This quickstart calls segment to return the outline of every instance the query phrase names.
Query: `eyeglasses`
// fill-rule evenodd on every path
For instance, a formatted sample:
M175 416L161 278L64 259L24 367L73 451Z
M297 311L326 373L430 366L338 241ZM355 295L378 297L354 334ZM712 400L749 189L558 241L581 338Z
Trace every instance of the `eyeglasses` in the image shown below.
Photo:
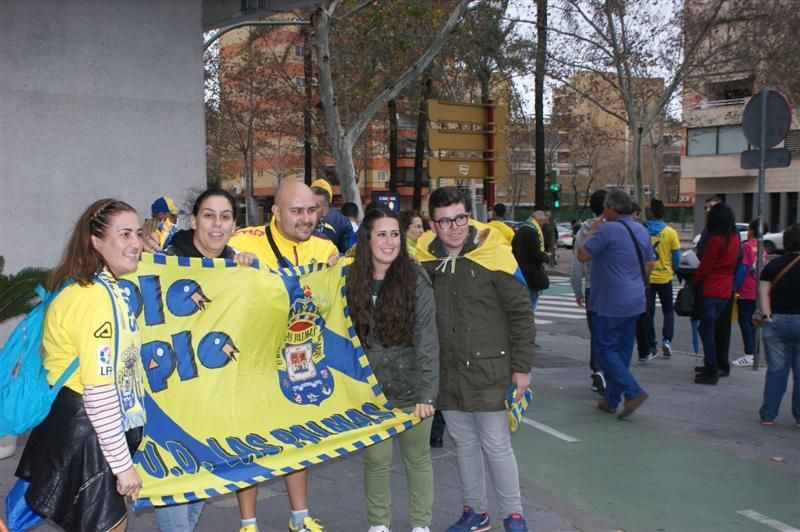
M453 218L442 218L434 221L440 228L445 229L449 229L453 224L458 227L463 226L467 224L469 218L469 214L461 214Z

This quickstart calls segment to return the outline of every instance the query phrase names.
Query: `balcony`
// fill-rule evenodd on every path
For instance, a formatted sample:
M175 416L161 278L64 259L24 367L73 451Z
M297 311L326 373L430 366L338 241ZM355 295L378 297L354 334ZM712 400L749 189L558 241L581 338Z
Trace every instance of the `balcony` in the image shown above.
M690 106L684 107L684 122L687 127L704 127L709 126L741 124L742 116L747 98L736 98L738 99L709 101Z
M702 102L698 104L687 107L687 110L701 110L713 108L717 107L721 107L733 105L741 105L746 104L747 98L735 98L733 99L722 100L706 101Z

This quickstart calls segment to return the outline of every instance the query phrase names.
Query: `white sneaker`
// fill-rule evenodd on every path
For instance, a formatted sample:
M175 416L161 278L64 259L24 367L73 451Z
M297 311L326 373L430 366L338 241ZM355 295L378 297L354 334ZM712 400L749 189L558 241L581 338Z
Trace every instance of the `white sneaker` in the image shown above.
M426 526L427 527L413 527L411 531L412 532L430 532L430 528Z
M377 525L379 526L372 526L371 525L367 532L391 532L391 529L387 526L381 525Z
M731 364L740 367L752 367L753 363L753 355L745 355L731 362Z

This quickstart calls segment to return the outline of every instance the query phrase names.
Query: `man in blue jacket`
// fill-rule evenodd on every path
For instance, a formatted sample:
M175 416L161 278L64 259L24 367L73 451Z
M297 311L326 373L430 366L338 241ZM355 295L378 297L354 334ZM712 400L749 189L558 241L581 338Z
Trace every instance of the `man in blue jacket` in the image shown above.
M310 185L314 194L320 216L316 232L332 241L342 254L345 252L356 242L356 237L349 219L343 215L331 205L333 195L331 186L325 179L317 179Z

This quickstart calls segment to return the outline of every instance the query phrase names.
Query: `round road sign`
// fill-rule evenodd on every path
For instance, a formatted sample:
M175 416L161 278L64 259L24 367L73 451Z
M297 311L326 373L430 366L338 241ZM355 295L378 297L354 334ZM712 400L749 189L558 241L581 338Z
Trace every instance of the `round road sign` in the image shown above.
M766 98L766 132L764 149L772 148L784 138L790 127L792 118L790 105L785 97L779 92L772 90L762 90L749 101L744 110L742 120L742 127L743 133L749 144L757 148L761 148L762 112L764 98Z

